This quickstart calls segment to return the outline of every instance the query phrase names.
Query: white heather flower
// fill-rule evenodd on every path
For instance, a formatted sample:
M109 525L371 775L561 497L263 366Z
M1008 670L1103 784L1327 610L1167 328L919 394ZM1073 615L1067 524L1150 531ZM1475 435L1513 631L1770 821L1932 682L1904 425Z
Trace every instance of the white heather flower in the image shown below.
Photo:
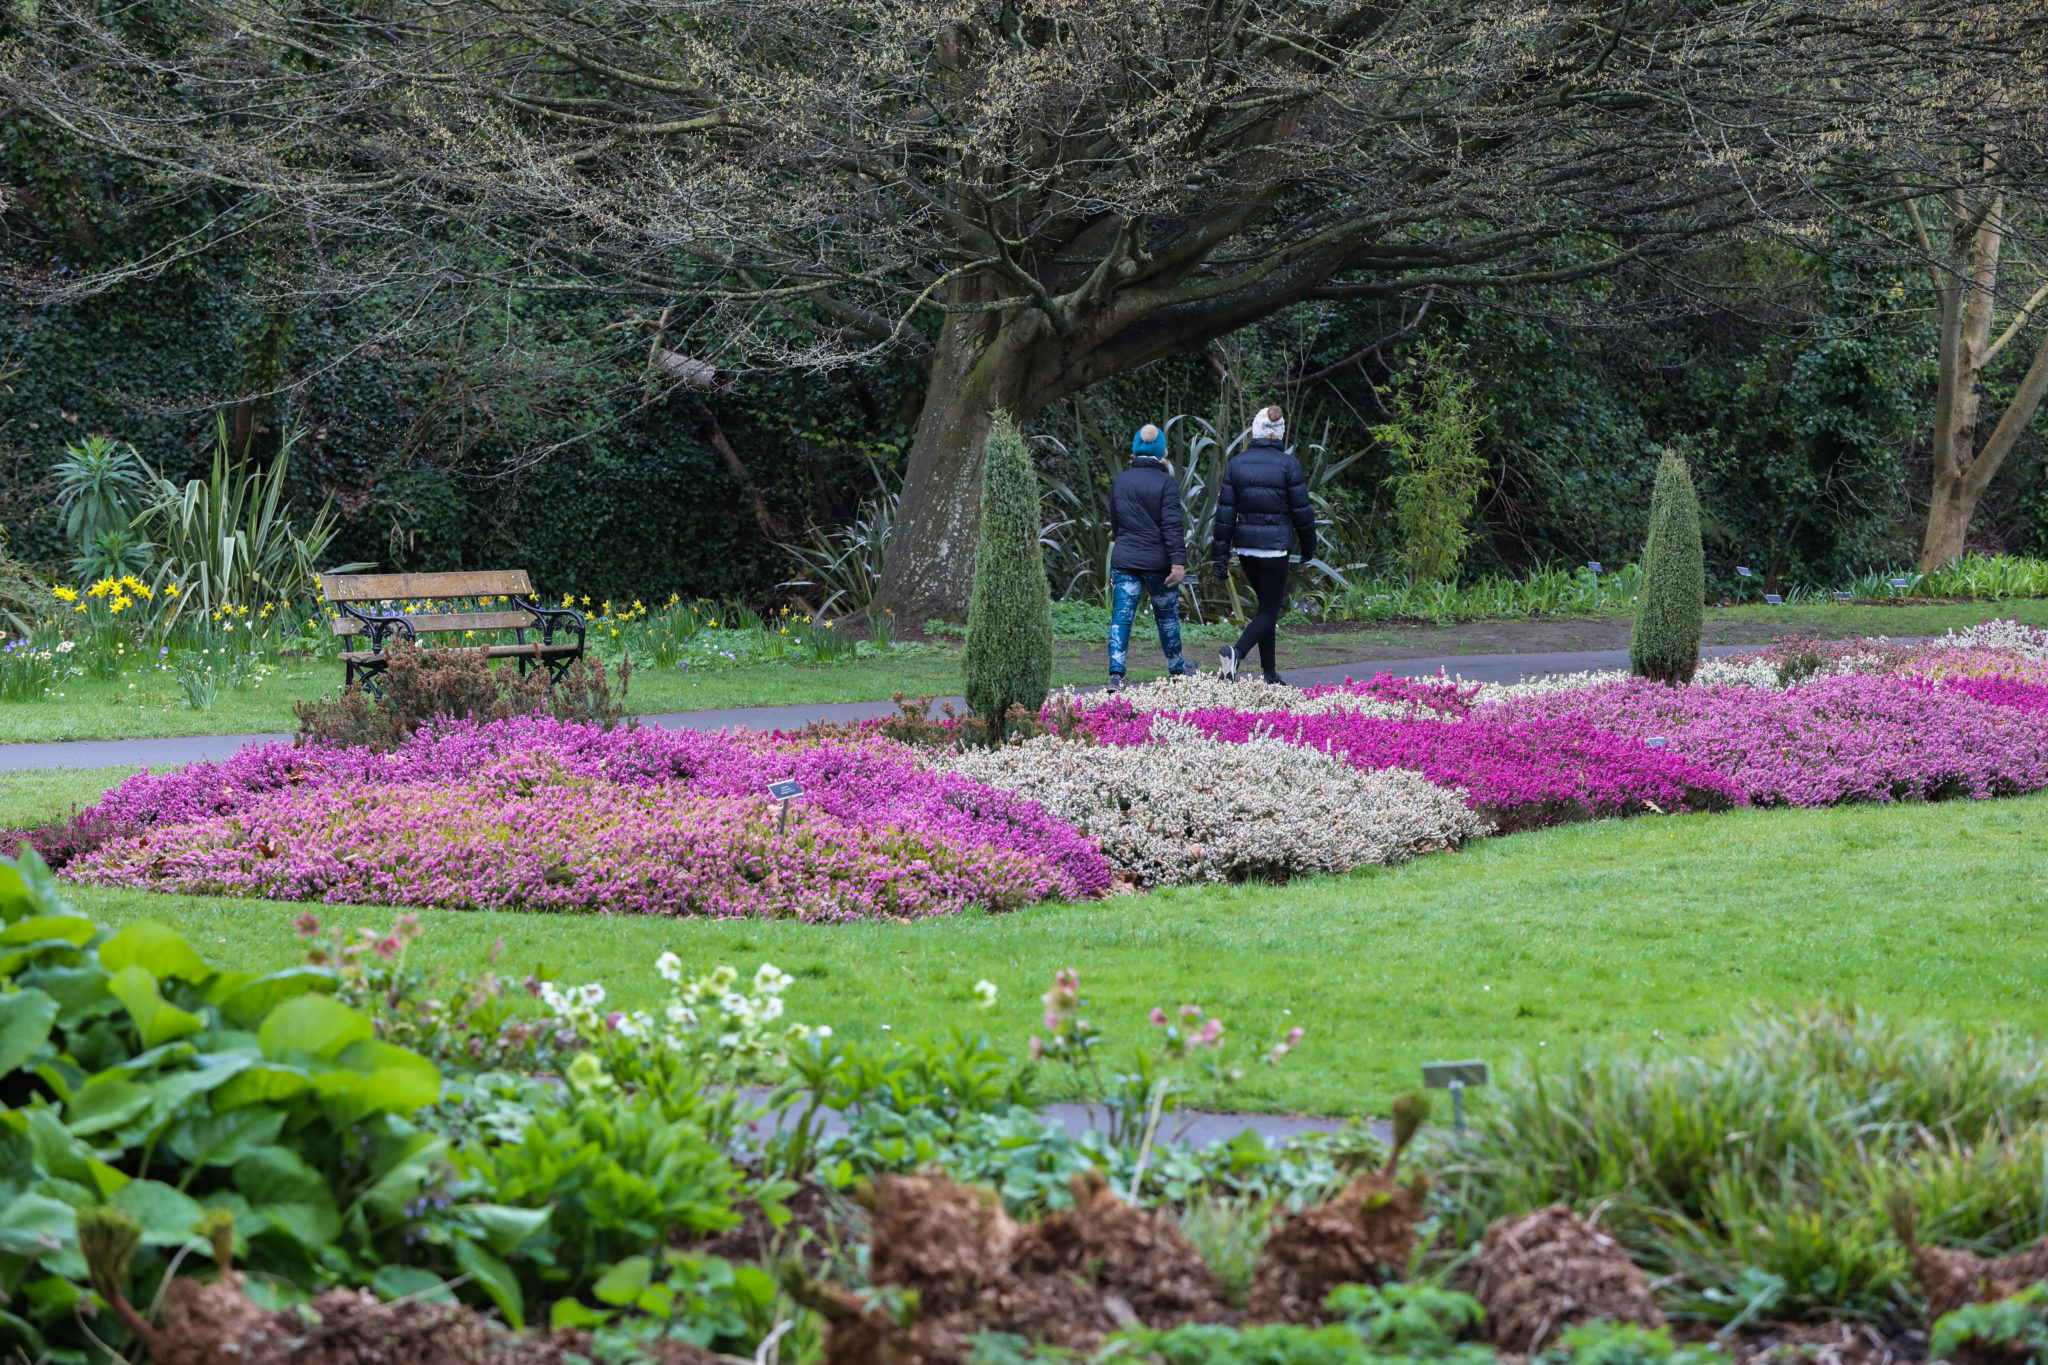
M1206 738L1171 716L1156 715L1152 723L1152 743L1125 747L1078 745L1047 736L993 750L981 748L935 758L934 765L1025 797L1097 840L1114 867L1150 884L1273 878L1396 862L1488 833L1493 826L1466 806L1463 793L1406 770L1363 772L1343 757L1265 737L1230 745Z
M974 999L977 1007L986 1010L994 1007L997 1001L998 989L994 983L985 978L976 983L972 989Z
M678 985L682 980L682 969L681 960L677 954L672 951L665 951L656 960L657 971L664 980Z

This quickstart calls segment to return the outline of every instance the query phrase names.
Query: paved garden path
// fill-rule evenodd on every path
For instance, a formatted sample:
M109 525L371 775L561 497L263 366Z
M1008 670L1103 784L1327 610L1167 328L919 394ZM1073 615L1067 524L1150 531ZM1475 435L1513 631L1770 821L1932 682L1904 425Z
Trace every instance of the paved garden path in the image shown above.
M169 766L227 757L245 745L289 738L282 734L247 734L171 738L0 744L0 771L121 766ZM1469 681L1510 683L1548 673L1627 667L1626 649L1570 652L1473 655L1362 661L1287 671L1288 681L1297 684L1331 682L1383 672L1419 678L1443 672ZM640 717L641 723L672 729L714 729L741 726L757 729L797 729L813 721L850 721L891 714L897 709L892 702L822 703L655 714ZM1754 645L1711 646L1702 652L1712 656L1756 649ZM957 697L948 699L958 707L965 703Z

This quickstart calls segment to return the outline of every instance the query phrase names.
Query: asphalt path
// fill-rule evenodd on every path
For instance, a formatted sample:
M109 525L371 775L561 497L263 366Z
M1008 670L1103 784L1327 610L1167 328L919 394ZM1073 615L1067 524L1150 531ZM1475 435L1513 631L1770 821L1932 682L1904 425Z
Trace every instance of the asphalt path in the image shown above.
M1626 650L1473 655L1358 662L1292 670L1285 675L1290 683L1304 685L1368 677L1381 672L1407 677L1445 675L1471 682L1509 683L1552 674L1628 667ZM159 767L226 758L246 745L287 740L286 734L247 734L173 738L0 744L0 771L126 766ZM845 722L895 714L895 702L875 701L693 711L641 716L640 723L661 728L711 730L740 727L758 730L794 730L816 721ZM1702 652L1710 657L1757 650L1758 645L1712 646ZM948 698L956 707L964 707L964 698Z

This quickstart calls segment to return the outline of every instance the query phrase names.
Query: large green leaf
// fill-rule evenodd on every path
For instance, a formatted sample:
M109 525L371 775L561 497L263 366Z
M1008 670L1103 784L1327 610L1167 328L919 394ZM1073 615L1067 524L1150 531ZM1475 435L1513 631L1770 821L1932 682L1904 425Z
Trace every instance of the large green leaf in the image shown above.
M91 940L97 929L90 920L79 916L36 915L24 918L9 924L0 934L0 945L11 946L60 942L79 948Z
M509 1324L516 1330L524 1328L523 1295L516 1277L505 1263L476 1242L457 1237L454 1246L458 1266L470 1275L492 1298Z
M154 1099L154 1091L146 1084L102 1075L82 1087L72 1096L67 1106L67 1127L74 1136L83 1137L117 1128L144 1113Z
M92 1018L116 1012L121 1008L119 1001L108 992L107 985L110 975L94 960L88 958L74 966L42 965L20 975L18 984L41 990L57 1001L60 1008L57 1022L60 1027L72 1029Z
M635 1255L615 1263L593 1286L592 1292L600 1301L617 1306L631 1305L652 1279L653 1261L646 1255Z
M18 1195L0 1214L0 1250L32 1258L76 1244L76 1213L71 1205L42 1194L31 1192Z
M192 1166L233 1165L257 1150L274 1142L285 1121L286 1113L276 1108L250 1106L186 1118L174 1125L167 1136L167 1144L176 1155Z
M0 1076L6 1076L21 1068L47 1040L58 1013L58 1002L40 990L24 989L0 997Z
M135 1021L145 1048L154 1048L178 1038L202 1031L206 1023L198 1016L164 1000L158 990L156 975L144 967L132 964L115 971L107 988L121 1001Z
M202 984L215 972L176 931L158 922L145 920L131 924L100 946L99 955L102 965L113 974L129 966L141 966L158 979L176 978Z
M457 1222L477 1233L491 1251L498 1256L510 1256L546 1226L552 1214L552 1206L533 1209L494 1204L460 1204L449 1210L449 1215Z
M312 992L332 993L337 984L334 974L327 969L311 967L294 967L252 979L219 997L208 996L220 1005L224 1017L238 1027L256 1028L275 1007L294 997Z
M257 1063L249 1066L217 1090L213 1098L214 1110L218 1112L253 1104L280 1102L310 1090L313 1084L313 1076L304 1068L272 1063Z
M292 1060L304 1054L331 1060L355 1042L374 1039L374 1027L367 1017L323 995L303 994L284 1001L267 1015L257 1032L265 1056L274 1060Z
M409 1066L381 1067L367 1074L344 1070L317 1075L313 1085L324 1113L334 1124L346 1126L378 1113L407 1114L439 1100L440 1080L437 1072Z
M12 861L0 857L0 919L10 922L28 915L65 916L72 910L63 897L54 875L32 846L22 844Z
M26 880L12 860L0 856L0 922L11 922L35 913L38 907L29 890Z
M235 1164L233 1174L234 1186L248 1199L251 1211L316 1253L338 1239L343 1224L332 1193L323 1178L292 1151L279 1145L258 1149Z
M139 1179L128 1183L108 1202L134 1216L141 1226L144 1245L177 1246L193 1240L196 1235L195 1226L205 1211L198 1202L170 1185L155 1180Z
M454 1303L455 1297L441 1276L419 1267L386 1265L379 1268L371 1278L371 1288L382 1298L388 1301L404 1298L439 1303Z

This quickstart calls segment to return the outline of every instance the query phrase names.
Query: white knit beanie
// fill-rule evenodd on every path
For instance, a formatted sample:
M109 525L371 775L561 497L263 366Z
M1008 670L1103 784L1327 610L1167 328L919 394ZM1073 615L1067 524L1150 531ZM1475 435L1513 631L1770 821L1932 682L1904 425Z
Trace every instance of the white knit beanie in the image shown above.
M1254 418L1252 425L1252 439L1257 440L1267 440L1280 441L1284 439L1285 429L1284 415L1279 407L1273 406L1261 410Z

